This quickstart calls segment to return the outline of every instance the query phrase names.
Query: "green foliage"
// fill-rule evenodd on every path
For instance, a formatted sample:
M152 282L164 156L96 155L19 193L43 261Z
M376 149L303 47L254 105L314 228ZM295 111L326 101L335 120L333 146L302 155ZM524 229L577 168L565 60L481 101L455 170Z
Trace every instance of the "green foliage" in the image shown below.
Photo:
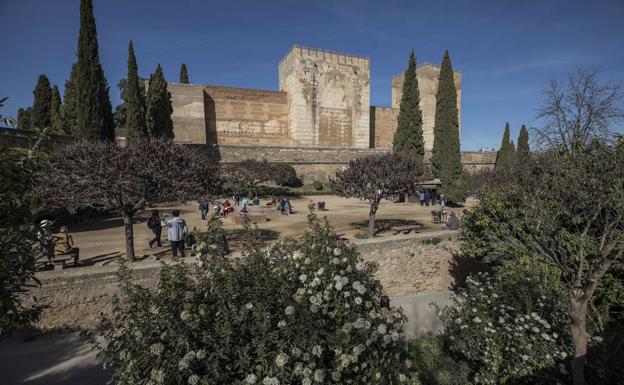
M150 77L148 90L146 100L146 124L149 137L166 138L174 138L173 125L171 118L173 110L171 103L171 96L167 89L167 84L161 67L159 63L155 72Z
M417 336L409 341L409 348L410 360L413 364L421 383L429 385L463 385L469 382L469 369L467 364L463 362L456 362L448 353L448 342L446 337L426 333Z
M303 184L301 180L298 176L294 168L288 163L285 162L275 163L274 166L276 168L278 176L275 181L278 185L288 187L301 187Z
M69 78L66 80L64 90L63 102L61 110L61 114L63 122L63 127L66 134L73 135L78 134L77 115L77 64L73 63Z
M113 141L115 136L112 108L109 97L109 89L99 58L99 52L95 19L93 13L93 7L92 0L81 0L80 7L80 28L77 54L75 90L76 100L76 129L73 134L84 140L91 141L105 140L103 141Z
M33 176L38 164L37 157L31 156L25 151L0 147L0 214L3 219L0 229L0 338L4 337L9 334L17 327L25 325L38 319L41 306L25 307L22 303L26 291L31 287L40 285L35 276L35 262L37 258L45 256L38 234L43 231L39 225L35 224L34 219L38 205L31 195L33 184Z
M17 118L17 127L20 129L27 130L31 129L32 125L31 124L30 113L31 109L29 106L27 109L21 108L19 108Z
M60 93L57 86L55 84L52 89L51 108L51 126L52 132L57 133L64 133L63 126L63 120L61 114L62 103L61 100Z
M399 333L406 319L399 309L381 307L383 289L374 281L375 266L361 261L355 249L340 244L329 227L311 216L311 229L297 240L280 242L267 249L261 247L257 231L247 230L246 248L241 259L224 258L212 245L202 242L196 247L201 263L195 266L180 263L163 267L157 289L152 290L132 284L129 270L120 270L122 298L115 299L111 316L105 317L100 326L101 340L92 339L101 349L100 358L113 372L113 381L120 385L149 381L166 384L284 384L303 383L342 384L346 383L389 384L405 383L412 375L405 345Z
M185 84L189 84L189 80L188 75L186 64L182 63L180 73L180 83Z
M521 175L525 175L529 171L531 167L530 163L531 159L530 154L529 140L529 136L528 131L525 125L522 125L519 135L517 148L516 155L516 162L518 170Z
M422 124L422 113L419 106L420 99L416 71L416 64L413 49L410 54L408 65L404 75L403 92L401 99L398 117L398 123L393 140L393 152L414 156L421 160L424 158L424 144Z
M368 239L369 237L368 233L358 233L354 234L354 236L356 239Z
M441 315L446 327L446 332L449 336L449 348L471 367L472 382L476 384L499 384L512 383L539 370L546 371L567 358L571 351L571 338L569 334L567 307L565 303L565 290L558 279L556 270L542 267L528 258L497 271L494 277L484 273L467 278L466 287L458 290L452 297L453 305L444 308ZM542 378L531 383L556 383L544 373Z
M137 138L146 137L147 133L145 114L145 100L143 92L144 88L138 75L138 70L132 42L130 40L128 51L128 63L127 86L125 92L122 96L125 101L125 119L126 137L128 141L132 141Z
M41 130L51 127L51 114L52 92L49 80L46 75L41 74L38 78L36 86L33 92L34 100L30 115L31 123L32 127Z
M323 190L323 185L320 181L316 180L312 183L313 188L318 191Z
M515 166L516 152L513 143L510 139L510 132L509 123L506 123L500 148L497 154L495 165L495 170L498 178L504 180L508 180L513 177L516 168Z
M457 203L463 202L467 196L466 189L463 183L462 174L459 129L459 121L457 105L457 93L454 80L454 75L448 51L446 51L442 62L439 78L436 100L436 109L434 129L434 140L431 161L434 175L440 179L442 192L449 201Z

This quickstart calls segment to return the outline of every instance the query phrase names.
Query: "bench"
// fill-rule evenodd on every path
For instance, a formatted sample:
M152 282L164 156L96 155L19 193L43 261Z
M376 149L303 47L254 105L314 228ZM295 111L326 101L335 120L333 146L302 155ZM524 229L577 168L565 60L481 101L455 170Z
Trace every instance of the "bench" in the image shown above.
M399 232L403 232L405 234L409 234L412 230L416 230L422 227L419 225L403 225L401 226L392 226L391 229L394 233L395 235L401 233Z
M435 224L439 224L441 223L441 219L440 214L438 211L431 211L432 217L432 222Z
M58 254L60 255L55 255L53 259L50 261L54 264L55 268L60 265L61 269L65 269L67 267L66 264L69 261L74 261L74 265L76 262L75 257L71 255L67 254Z

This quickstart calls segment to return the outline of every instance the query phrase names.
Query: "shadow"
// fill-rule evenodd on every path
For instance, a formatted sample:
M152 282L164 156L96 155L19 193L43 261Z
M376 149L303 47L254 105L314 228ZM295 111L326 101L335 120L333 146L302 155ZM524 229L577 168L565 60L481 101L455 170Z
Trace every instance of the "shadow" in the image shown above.
M391 228L395 226L401 226L412 225L419 227L410 231L413 233L417 233L423 230L426 227L420 222L415 220L401 219L379 219L375 221L376 235L382 233L391 231ZM360 230L364 230L364 231L368 229L368 220L363 221L350 223L350 227Z
M216 117L216 113L215 100L204 90L203 94L204 98L204 108L205 128L205 132L206 144L213 145L218 145L219 143L217 134ZM219 157L215 160L220 160L220 155Z
M2 383L8 385L17 384L40 385L54 384L69 385L85 384L104 385L111 379L112 372L103 368L96 356L97 351L76 333L61 333L47 334L34 337L30 342L23 342L23 339L11 338L0 342L0 373L2 373Z
M228 242L228 247L232 250L239 250L246 246L242 243L245 241L245 230L241 228L242 229L229 230L225 230L226 237ZM280 232L274 230L262 229L258 229L260 232L260 237L263 243L278 240Z
M376 107L371 105L370 110L370 126L369 147L371 148L375 148L376 146L375 140L377 139L375 138L376 132Z
M454 280L456 286L464 287L468 276L480 272L487 272L492 270L487 265L480 262L475 259L464 256L458 252L454 252L452 255L452 260L449 269L449 273Z
M71 233L75 233L103 230L113 228L119 228L123 227L123 219L116 213L82 222L69 227ZM143 210L136 213L133 219L133 224L135 225L143 223L147 221L151 214L151 210Z
M97 263L104 263L112 260L119 259L122 253L120 252L113 252L82 259L79 260L79 265L74 267L91 266Z

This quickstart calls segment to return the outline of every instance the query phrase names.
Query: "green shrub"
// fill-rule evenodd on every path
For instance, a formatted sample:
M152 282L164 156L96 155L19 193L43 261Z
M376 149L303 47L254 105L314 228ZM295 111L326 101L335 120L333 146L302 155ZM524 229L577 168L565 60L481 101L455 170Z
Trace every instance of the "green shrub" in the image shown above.
M467 278L466 285L452 296L453 305L443 309L441 316L445 324L445 332L449 337L449 348L471 367L474 384L491 384L506 383L511 380L530 376L534 373L541 372L543 378L530 383L556 383L547 376L554 375L550 369L564 362L572 351L569 331L567 310L561 300L564 290L558 283L552 270L546 269L540 270L533 260L525 259L523 265L515 264L504 270L499 270L495 277L483 272Z
M358 233L354 234L354 236L356 239L365 239L369 238L369 235L366 233Z
M457 362L450 356L446 337L429 333L425 333L415 337L409 341L409 346L410 358L414 365L414 369L417 371L420 382L429 385L464 385L469 383L469 368L467 364L463 362Z
M181 262L163 267L157 289L151 290L133 284L128 268L120 270L122 297L114 300L111 316L103 318L99 331L102 339L91 339L101 350L102 361L113 370L113 381L118 384L154 383L171 384L260 384L267 385L290 384L403 384L413 378L405 342L399 334L406 319L400 309L381 307L383 289L374 281L375 266L362 261L355 249L343 245L335 236L332 229L310 215L311 228L297 240L277 243L268 248L262 248L257 231L247 230L246 248L241 259L226 258L217 246L201 242L196 247L201 263L193 267Z
M435 237L433 238L431 238L431 242L434 246L435 245L439 244L442 240L441 238Z
M323 190L323 185L320 181L316 180L312 183L313 188L318 191Z
M277 171L277 177L275 181L278 185L286 187L291 187L295 188L297 187L301 187L303 184L301 180L297 175L295 170L289 163L281 162L274 165Z

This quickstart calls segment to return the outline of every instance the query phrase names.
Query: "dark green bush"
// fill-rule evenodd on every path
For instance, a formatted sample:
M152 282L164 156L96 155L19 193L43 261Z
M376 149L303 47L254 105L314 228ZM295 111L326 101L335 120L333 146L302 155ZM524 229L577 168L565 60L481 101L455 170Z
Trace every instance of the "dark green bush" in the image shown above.
M274 164L277 171L278 169L277 177L275 181L278 185L286 187L294 187L292 188L301 187L303 183L296 173L295 169L288 163L284 162Z
M323 185L320 181L316 180L312 183L313 188L318 191L323 190Z

